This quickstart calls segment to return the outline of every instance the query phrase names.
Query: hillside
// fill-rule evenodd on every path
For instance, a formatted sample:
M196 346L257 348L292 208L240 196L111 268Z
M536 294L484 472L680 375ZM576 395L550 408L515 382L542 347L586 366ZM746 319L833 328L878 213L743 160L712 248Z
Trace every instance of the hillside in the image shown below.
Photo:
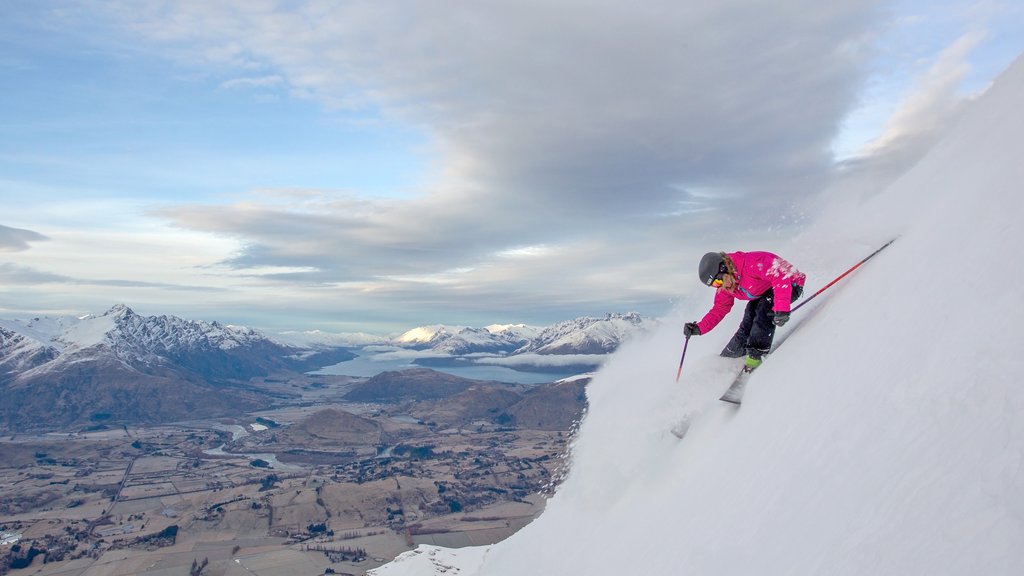
M451 550L424 547L375 572L378 576L430 575L455 569L462 575L575 574L704 574L954 575L1024 573L1024 389L1016 377L1024 311L1015 288L1024 280L1019 254L1024 242L1020 220L1024 118L1024 61L1018 60L911 171L867 201L834 197L833 210L790 245L722 248L774 250L808 273L812 291L894 236L897 243L806 309L799 331L755 373L741 408L717 402L736 364L716 356L738 320L736 310L717 331L692 341L681 383L674 382L681 323L700 316L710 305L711 294L682 304L661 330L640 343L624 346L597 376L587 390L590 407L573 448L570 474L537 522L494 547ZM682 441L666 432L682 419L691 424Z
M585 389L590 378L578 377L535 388L526 393L522 400L509 408L508 412L514 424L526 428L546 430L568 430L573 428L587 404Z

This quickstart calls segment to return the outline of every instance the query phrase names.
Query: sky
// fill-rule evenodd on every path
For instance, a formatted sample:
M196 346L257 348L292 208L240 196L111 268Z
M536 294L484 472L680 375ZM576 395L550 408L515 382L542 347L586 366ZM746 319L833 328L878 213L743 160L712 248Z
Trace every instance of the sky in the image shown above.
M1024 8L1017 2L748 2L646 2L638 6L603 0L546 0L542 2L200 1L121 2L9 0L0 9L0 317L99 313L120 302L144 314L169 314L277 330L394 333L419 325L547 324L579 316L632 311L658 316L703 286L694 280L696 263L707 250L774 250L838 197L878 188L902 174L1024 48Z
M755 574L823 574L846 576L1021 574L1024 570L1024 391L1016 374L1024 311L1014 290L980 288L976 270L998 270L1007 286L1024 283L1024 269L1014 263L1024 243L1024 229L1019 224L1024 165L1017 161L1024 146L1024 61L1018 61L951 131L896 182L850 209L820 217L784 247L802 261L834 261L807 280L816 283L855 262L894 236L891 246L799 311L777 334L788 337L750 377L740 407L719 401L743 362L717 356L740 320L739 306L716 330L690 340L681 380L675 379L680 343L678 323L708 309L706 297L683 301L658 331L621 347L587 385L588 410L571 444L568 473L538 519L494 546L451 549L423 546L374 571L372 576L508 576L526 574L693 574L731 576Z

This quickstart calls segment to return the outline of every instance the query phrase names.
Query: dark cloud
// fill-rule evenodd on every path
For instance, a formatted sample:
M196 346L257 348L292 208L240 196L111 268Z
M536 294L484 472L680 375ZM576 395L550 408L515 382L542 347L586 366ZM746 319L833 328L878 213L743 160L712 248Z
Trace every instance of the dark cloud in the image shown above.
M44 272L29 267L16 265L9 263L0 263L0 283L7 285L32 285L54 283L69 283L73 280L66 276Z
M34 231L9 227L0 224L0 251L17 251L28 250L30 242L44 241L49 239L47 237Z

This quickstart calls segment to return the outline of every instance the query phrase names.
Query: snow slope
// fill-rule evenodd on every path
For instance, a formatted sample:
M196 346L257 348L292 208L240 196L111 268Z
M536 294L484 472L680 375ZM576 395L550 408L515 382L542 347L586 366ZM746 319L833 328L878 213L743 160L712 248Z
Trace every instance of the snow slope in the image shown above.
M1024 61L1018 60L913 169L884 191L856 207L838 198L834 212L789 246L714 246L707 249L766 249L779 252L807 273L812 291L892 237L900 238L887 250L803 310L800 329L757 371L739 408L716 401L737 362L715 356L738 321L738 308L715 332L692 340L681 383L674 382L682 322L699 317L710 305L712 296L684 304L656 333L622 347L588 387L590 409L572 449L572 469L540 519L494 547L451 550L423 547L374 572L377 576L569 574L725 575L774 574L882 575L1023 574L1024 568L1024 389L1018 377L1024 308L1021 304L1023 229L1021 225L1024 123ZM682 419L690 424L682 441L667 432Z

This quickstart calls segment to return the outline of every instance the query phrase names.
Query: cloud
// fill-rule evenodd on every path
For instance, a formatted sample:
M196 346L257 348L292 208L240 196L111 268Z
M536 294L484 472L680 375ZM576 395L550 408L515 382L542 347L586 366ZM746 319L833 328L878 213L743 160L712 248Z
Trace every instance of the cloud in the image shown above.
M853 1L823 4L807 1L755 8L744 2L720 2L701 7L661 1L637 7L614 2L457 3L444 10L419 2L289 3L289 12L266 4L177 2L120 14L126 23L140 32L185 51L195 61L239 69L261 68L264 78L283 78L296 94L305 94L330 106L378 110L430 130L445 156L439 190L449 205L459 200L487 200L500 206L489 211L496 217L515 207L518 218L540 198L553 215L604 218L616 212L659 212L680 199L679 184L731 185L780 195L779 179L820 172L827 161L827 144L857 88L857 56L849 47L862 39L874 16L873 10Z
M830 143L862 80L860 46L879 13L857 1L822 3L810 0L754 7L745 2L625 4L611 1L547 1L452 3L442 10L423 2L302 2L289 4L174 2L115 14L125 26L172 52L185 64L221 70L227 78L271 79L292 94L350 114L377 114L418 127L430 136L437 162L418 192L396 200L324 191L302 200L269 202L259 197L232 204L174 205L156 213L177 226L238 238L246 247L221 265L234 270L301 269L280 280L347 283L367 292L406 296L432 283L436 300L456 301L471 293L500 295L531 294L530 281L569 289L575 298L597 300L605 289L634 294L641 300L672 286L655 278L659 266L677 267L682 255L659 254L684 237L713 241L731 236L722 227L751 228L818 190L830 175ZM607 278L607 267L632 268L645 276Z
M21 266L9 263L0 263L0 281L5 285L33 285L55 283L67 283L72 282L72 279L66 276L40 271L30 267Z
M222 83L220 87L224 89L255 88L275 88L281 86L284 82L283 77L276 75L269 75L269 76L233 78Z
M526 353L508 357L485 357L474 360L480 364L490 364L514 368L533 367L549 367L553 368L583 365L600 365L611 356L606 354L576 354L554 355L542 355L530 353Z
M30 230L21 229L0 225L0 251L21 251L29 249L29 242L44 241L49 239L46 236Z
M223 290L214 287L192 286L142 281L127 279L94 279L80 278L44 271L31 267L8 263L0 263L0 283L7 285L35 286L47 284L71 284L115 288L152 288L182 290L192 292L219 292Z
M180 229L230 246L189 265L208 281L232 286L249 309L270 293L276 306L317 316L374 317L398 323L525 321L537 324L613 310L658 313L694 287L693 265L706 250L772 248L770 241L798 229L806 203L834 179L832 143L846 116L861 97L874 60L869 48L891 15L856 0L825 3L805 0L756 6L734 0L700 4L656 0L635 5L608 0L480 1L436 5L411 1L200 2L181 0L130 6L80 0L80 16L106 15L112 44L174 60L189 78L201 78L226 101L250 91L318 106L325 121L342 126L398 125L424 135L421 153L431 164L415 187L376 194L368 191L303 188L223 189L220 197L160 204L146 213ZM893 147L926 126L931 110L945 110L940 99L920 99L878 142L877 167L890 174L903 163ZM957 55L952 53L924 91L938 96L955 84ZM896 166L881 165L881 157L896 158ZM267 111L287 117L284 105Z

